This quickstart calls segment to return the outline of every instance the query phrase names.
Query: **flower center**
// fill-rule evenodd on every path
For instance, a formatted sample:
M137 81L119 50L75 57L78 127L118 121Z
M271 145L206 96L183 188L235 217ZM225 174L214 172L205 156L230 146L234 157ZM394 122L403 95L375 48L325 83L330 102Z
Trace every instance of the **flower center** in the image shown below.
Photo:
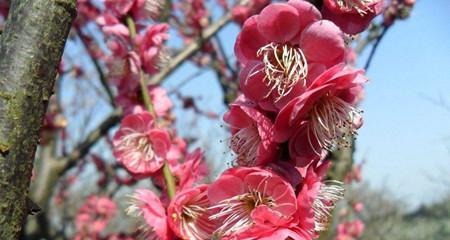
M263 68L265 75L264 81L271 89L268 95L272 93L275 89L277 91L278 97L276 101L289 94L290 92L298 82L302 81L304 87L306 84L306 79L308 72L308 68L306 58L301 49L287 44L282 45L274 43L270 43L258 49L257 56L261 56L265 67Z
M214 230L215 226L213 222L208 219L207 208L209 204L209 201L207 197L206 192L203 192L190 201L193 202L182 207L182 211L180 220L181 224L181 230L183 235L189 237L189 239L210 239L211 234Z
M261 142L261 138L260 137L256 126L253 125L248 127L241 129L231 137L230 142L230 146L232 150L236 153L237 157L237 164L240 166L254 166L256 163L258 147Z
M354 107L340 98L333 96L325 96L313 107L310 113L311 115L308 132L308 139L310 142L312 148L315 149L312 143L310 133L314 134L320 147L325 149L331 151L336 147L348 147L351 145L352 137L355 136L360 125L362 111Z
M213 209L220 209L219 212L209 217L210 219L214 220L224 218L226 219L221 220L222 224L223 225L216 230L220 235L228 235L232 233L237 232L251 226L253 222L251 215L252 210L259 206L264 205L268 206L270 208L277 206L273 198L269 196L267 196L262 192L255 190L249 190L248 192L231 198L226 199L222 201L218 204L210 208Z
M132 159L134 159L139 156L136 156L139 154L144 156L144 161L150 161L154 158L155 154L151 145L150 141L146 135L142 133L135 132L126 135L122 137L122 139L123 145L119 146L119 150L124 150L130 154Z
M369 6L375 1L373 0L336 0L337 5L344 11L350 11L353 9L354 9L362 16L366 15L368 12L372 12L372 10Z

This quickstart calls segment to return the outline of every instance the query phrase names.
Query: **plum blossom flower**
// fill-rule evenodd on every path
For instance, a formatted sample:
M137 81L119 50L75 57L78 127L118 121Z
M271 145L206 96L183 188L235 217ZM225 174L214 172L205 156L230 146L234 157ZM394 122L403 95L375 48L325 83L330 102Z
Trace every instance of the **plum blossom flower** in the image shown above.
M148 18L151 18L155 20L159 17L162 9L165 3L163 0L135 0L135 3L132 8L132 14L135 19L140 20L144 20Z
M281 142L285 141L289 139L289 148L290 156L297 160L298 166L305 166L314 159L323 154L323 149L327 150L331 150L337 147L345 147L349 145L358 128L362 125L362 120L361 111L354 106L357 99L354 89L359 87L368 80L363 74L363 70L353 70L349 68L345 68L344 64L339 64L329 69L318 77L305 92L292 100L280 111L275 121L275 140ZM293 128L297 128L297 131L292 131Z
M231 12L232 14L232 19L236 22L241 25L250 17L255 14L257 14L266 6L272 1L269 0L249 0L245 1L241 1L244 3L239 4L233 8Z
M341 186L341 183L337 181L328 181L322 182L325 174L329 166L330 161L322 162L315 161L306 168L300 169L303 177L303 184L298 188L299 192L297 196L298 209L299 225L300 228L307 230L310 236L314 238L317 234L317 232L326 230L333 210L337 201L343 198L344 190Z
M232 149L237 156L236 163L241 166L246 166L248 167L266 164L275 158L277 151L277 145L274 141L273 134L273 124L271 120L255 108L254 104L251 103L242 96L230 105L230 110L224 114L224 121L230 125L232 136L229 143Z
M175 179L176 191L178 192L187 189L191 188L195 183L201 181L209 173L207 164L204 161L204 157L202 151L199 149L197 149L192 152L185 155L183 162L174 161L168 162L171 172ZM153 179L153 183L157 186L163 189L161 197L163 201L167 200L166 190L167 188L162 174L156 174Z
M328 68L344 61L345 47L342 31L332 22L325 20L321 20L321 14L314 6L306 1L291 0L286 3L273 3L264 8L259 15L255 15L247 20L237 38L235 46L235 53L239 61L244 67L240 75L240 87L244 94L251 100L256 102L264 109L270 111L276 111L282 107L291 99L303 91L310 81Z
M104 13L104 14L97 17L96 21L101 27L102 31L106 34L110 36L118 36L127 38L130 34L129 30L125 25L121 23L119 19L115 17L115 16L108 13Z
M199 149L197 149L192 152L186 155L184 162L171 167L173 174L176 178L177 191L180 191L184 189L190 188L194 183L202 180L208 173L208 168L204 160L203 152Z
M168 240L172 239L173 234L168 225L166 211L159 198L152 191L144 189L137 189L132 197L131 205L127 209L127 213L132 216L137 217L144 222L140 227L143 232L145 239L155 239Z
M127 15L131 15L134 19L139 20L145 20L149 18L156 19L159 15L159 13L164 3L160 0L103 0L105 5L106 10L118 17L122 17Z
M205 5L205 0L186 0L180 2L179 7L183 12L187 26L192 32L187 32L181 33L189 37L193 37L196 35L204 28L208 25L209 21L208 19L209 13Z
M337 233L336 240L349 240L358 239L362 234L364 230L364 224L361 220L357 219L356 220L344 222L339 224L337 227Z
M210 200L213 213L209 218L212 220L216 220L222 223L214 233L218 235L228 237L244 232L249 229L256 223L264 222L261 219L267 219L273 224L280 226L288 223L292 220L297 208L296 200L294 190L291 185L278 176L268 171L258 168L253 168L240 167L230 169L225 172L213 183L208 187L208 196Z
M178 164L178 163L187 152L187 144L185 140L182 137L176 136L176 133L174 133L175 137L174 136L173 141L170 149L167 155L167 159L169 163L170 164L174 165Z
M167 91L163 88L158 86L148 86L148 91L155 113L157 117L168 117L169 113L173 106L173 103L167 95ZM127 88L119 88L119 95L115 98L115 102L122 107L125 115L129 114L133 112L137 106L144 108L144 104L140 88L137 86L131 90L127 90Z
M139 79L140 75L141 63L140 59L136 52L132 51L121 53L117 53L122 50L117 49L113 49L113 55L106 58L107 65L110 70L108 75L112 83L116 86L119 91L119 96L121 92L129 92L135 90L139 85ZM115 48L119 48L121 44L117 41L109 41L108 45L111 49ZM116 50L115 54L114 50Z
M341 28L345 33L350 34L357 34L365 30L373 19L383 11L383 0L324 0L322 11L324 18L329 20L333 22Z
M364 204L360 202L356 202L352 204L352 208L356 213L360 213L364 208Z
M168 221L171 228L177 236L183 239L200 240L207 239L211 239L212 234L216 228L217 223L209 219L210 214L209 205L209 200L207 194L208 185L199 185L199 186L179 192L171 202L168 208Z
M116 213L117 207L113 201L107 197L102 197L91 195L93 196L88 197L78 211L75 221L75 225L77 230L77 236L95 236L104 230L109 222L113 218Z
M151 114L145 111L142 112L128 115L122 120L121 125L113 140L114 154L118 161L124 165L126 169L135 174L150 174L155 172L161 168L164 162L167 153L170 147L170 136L166 130L155 128L154 124L154 120Z
M169 37L168 31L169 29L169 25L165 23L161 23L159 24L155 24L148 26L143 35L141 34L137 35L135 39L136 45L140 47L138 47L138 52L141 59L143 69L146 73L153 74L158 72L160 66L167 62L168 57L167 52L164 47L164 43Z

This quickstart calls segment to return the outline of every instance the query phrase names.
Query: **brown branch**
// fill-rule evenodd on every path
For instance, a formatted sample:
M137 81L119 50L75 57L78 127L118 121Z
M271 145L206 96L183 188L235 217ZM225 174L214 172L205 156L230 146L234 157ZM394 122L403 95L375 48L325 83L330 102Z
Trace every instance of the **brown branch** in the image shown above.
M237 77L237 73L233 67L232 67L230 62L228 58L227 57L226 52L222 43L221 39L217 36L216 35L215 39L217 43L218 48L221 54L221 56L226 65L228 69L231 73L233 78L235 78Z
M48 236L48 229L44 229L48 224L47 214L49 209L49 204L53 191L58 183L58 179L64 175L67 171L77 164L78 160L86 156L90 150L102 137L108 133L110 129L120 122L122 115L122 111L117 110L112 113L97 127L89 133L85 140L76 146L69 155L63 157L57 158L52 157L52 152L46 152L50 149L43 148L44 154L38 167L39 172L37 173L38 177L34 184L35 188L33 189L32 196L33 200L43 209L43 213L38 216L37 225L32 225L31 231L32 235L36 235L41 237Z
M34 156L39 138L39 130L52 92L58 66L70 28L72 22L76 14L76 0L12 0L10 10L4 31L0 38L0 113L0 166L0 181L2 185L0 189L0 239L18 239L25 219L29 211L27 201L27 196Z
M78 159L82 158L88 154L90 150L97 142L101 138L108 133L110 129L120 122L122 115L122 110L116 110L105 119L99 126L89 133L85 140L78 145L68 156L64 157L59 160L66 163L63 172L67 171L69 169L75 165Z
M98 61L91 55L89 51L88 46L83 37L82 34L81 30L77 29L76 30L80 40L95 68L98 74L100 82L108 96L111 106L115 107L114 95L108 83L105 75Z
M197 51L202 47L204 42L208 40L212 37L221 29L228 23L231 21L231 12L222 17L203 31L199 40L191 43L187 46L185 48L169 61L168 65L164 68L157 74L152 77L149 82L151 84L157 84L161 82L176 69L181 66L182 63L193 55Z
M384 27L380 34L376 39L373 47L372 48L368 58L364 67L365 70L367 71L370 66L370 65L372 61L376 51L381 41L387 32L389 28L390 27Z

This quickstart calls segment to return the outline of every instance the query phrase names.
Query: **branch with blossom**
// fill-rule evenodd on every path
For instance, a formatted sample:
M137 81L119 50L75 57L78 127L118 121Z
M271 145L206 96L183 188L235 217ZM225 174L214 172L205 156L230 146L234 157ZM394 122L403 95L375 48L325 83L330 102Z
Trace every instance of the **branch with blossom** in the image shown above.
M225 1L201 0L175 1L146 0L101 1L78 0L78 15L69 42L77 51L68 51L60 70L59 91L66 87L67 96L52 101L57 110L47 114L41 145L43 159L37 159L35 187L38 191L32 194L44 208L44 215L38 219L31 236L46 238L62 235L80 239L135 239L141 237L148 239L316 239L328 228L335 206L344 194L344 184L326 177L340 163L329 154L351 148L358 130L363 124L362 110L357 107L363 96L363 86L368 80L363 70L351 66L354 61L352 46L359 52L374 42L374 46L367 63L367 69L383 36L396 19L405 18L400 12L412 9L414 2L395 0L384 6L382 0L332 0L316 1L294 0L272 3L266 0ZM223 117L230 134L227 143L232 156L231 167L219 175L217 179L209 178L211 167L204 152L193 148L193 141L182 136L176 126L176 104L168 95L174 93L182 100L182 107L213 120L218 115L200 108L193 97L184 97L176 89L165 91L169 76L188 62L203 71L212 70L216 75L227 110ZM79 209L69 214L74 223L56 231L40 231L36 229L59 224L61 220L50 219L50 210L67 206ZM241 28L234 44L235 63L228 55L225 43L217 34L232 21ZM108 229L114 222L114 216L120 214L119 205L125 202L129 205L127 212L136 223L125 229ZM360 226L356 221L341 224L341 236L358 237ZM93 172L97 177L91 190L87 186L74 204L72 189L90 184L83 176ZM80 137L77 130L85 130L90 126L70 123L89 122L102 113L111 113ZM119 197L122 191L134 192L126 201ZM0 15L6 15L4 1L0 0ZM181 83L192 82L200 74L196 73ZM220 5L220 10L209 10L212 3ZM382 14L384 22L380 23L373 19ZM182 40L180 44L170 43L174 39ZM347 165L339 175L348 173ZM61 114L67 116L61 125ZM68 110L73 104L73 114ZM84 112L89 105L91 112Z

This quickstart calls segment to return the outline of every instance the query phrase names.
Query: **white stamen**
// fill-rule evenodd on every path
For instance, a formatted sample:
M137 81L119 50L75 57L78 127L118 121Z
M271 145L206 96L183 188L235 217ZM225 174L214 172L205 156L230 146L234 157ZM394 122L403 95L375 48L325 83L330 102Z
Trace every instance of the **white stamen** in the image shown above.
M281 45L274 43L270 43L258 49L257 56L262 56L264 65L263 70L265 74L264 82L271 88L269 95L276 89L278 96L276 101L289 94L296 84L301 81L304 87L306 84L306 79L308 72L308 68L306 58L301 49L300 48L287 45ZM248 76L251 77L252 73ZM259 69L256 73L260 71Z
M370 5L375 1L373 0L336 0L337 5L343 10L346 11L350 11L353 9L354 9L362 16L366 15L368 12L372 12L372 10L370 7Z
M255 189L247 191L248 192L222 201L216 205L209 208L212 209L221 209L218 213L210 216L209 219L216 220L221 219L222 225L216 230L216 234L221 236L228 235L232 233L241 231L251 226L253 222L251 215L252 210L259 206L264 205L268 206L270 208L276 207L275 201L270 197L265 194L267 184L267 180L264 180L264 187L261 192ZM222 220L221 218L226 218Z
M262 142L257 129L256 126L253 125L248 127L241 129L236 133L232 136L229 142L231 149L236 153L237 157L237 164L240 166L254 166L256 163L258 146Z
M155 240L159 239L155 233L154 229L147 225L147 224L144 219L143 214L144 214L141 208L142 205L146 203L139 199L138 194L131 194L133 195L128 195L130 198L129 206L125 211L127 215L134 217L137 221L140 232L139 236L136 238L140 239L144 239Z
M124 157L131 159L130 165L140 164L139 163L142 159L142 154L144 157L144 161L149 161L153 159L155 155L149 139L144 133L137 132L132 129L123 129L131 133L125 134L122 138L123 145L118 146L118 151L124 151L125 155Z
M182 208L182 212L180 216L171 216L174 217L180 217L181 229L182 234L190 239L197 240L210 239L212 233L216 225L208 219L207 213L208 209L209 201L206 195L206 190L200 194L196 196L191 200L192 204L187 204Z
M336 147L349 147L351 144L353 136L357 135L357 128L356 124L361 118L362 111L351 105L340 98L333 96L324 96L315 107L313 107L310 113L310 122L307 133L308 140L311 145L312 149L316 149L312 143L312 138L311 133L313 134L321 148L331 151Z
M313 203L312 207L314 212L315 231L324 231L327 229L329 221L332 216L332 212L334 209L336 202L343 199L344 193L344 189L341 182L330 180L332 181L327 181L323 183L316 198Z

